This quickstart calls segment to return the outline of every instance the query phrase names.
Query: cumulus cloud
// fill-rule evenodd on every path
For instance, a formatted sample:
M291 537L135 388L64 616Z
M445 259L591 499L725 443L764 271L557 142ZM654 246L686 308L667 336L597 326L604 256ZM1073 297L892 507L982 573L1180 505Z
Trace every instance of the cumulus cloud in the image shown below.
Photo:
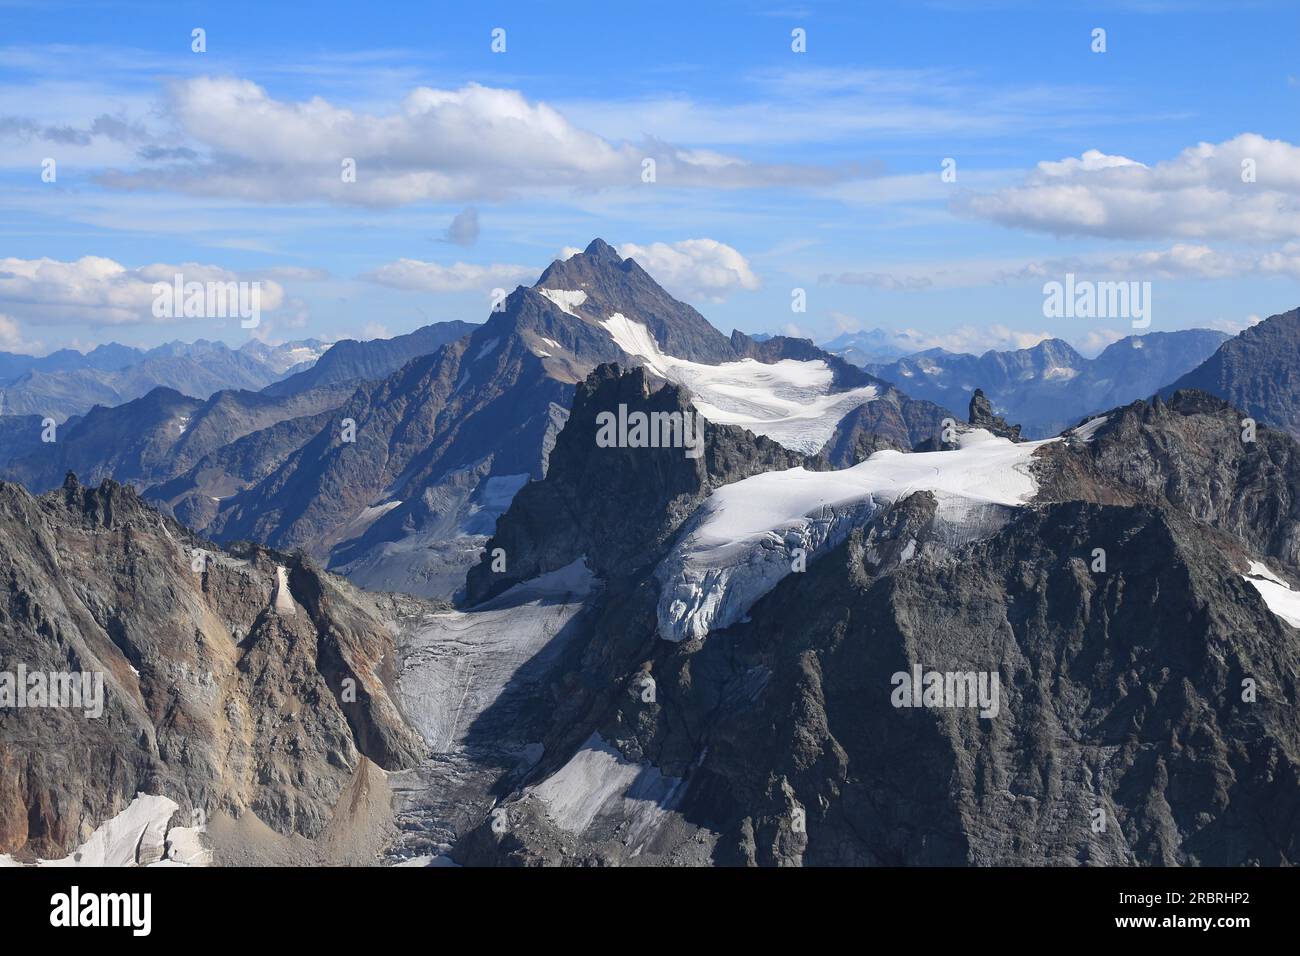
M484 266L459 262L449 265L402 258L362 274L361 279L401 290L436 293L475 291L487 291L495 287L510 288L535 275L537 270L526 266L496 264Z
M38 354L44 351L43 343L36 341L30 341L25 338L18 322L8 315L0 314L0 350L30 354Z
M1250 241L1277 241L1300 237L1300 146L1247 133L1217 144L1203 142L1180 152L1177 157L1149 166L1131 159L1090 150L1077 158L1041 163L1018 185L985 193L965 192L954 198L953 207L958 213L1011 226L1063 236L1097 236L1116 238L1232 239Z
M731 246L708 238L682 240L672 244L659 242L644 246L626 242L618 247L619 254L625 258L632 258L674 295L687 301L705 299L718 303L737 290L755 290L761 285L745 256Z
M656 184L732 188L789 184L825 185L848 174L828 167L757 164L711 152L683 149L650 138L640 143L613 142L577 127L547 103L527 100L520 91L469 84L454 91L417 87L390 113L351 110L318 97L300 102L277 100L251 80L205 76L173 82L163 112L179 130L183 148L196 149L196 159L173 155L170 162L148 168L107 170L98 177L101 184L120 189L178 190L189 194L270 202L328 201L385 207L421 201L497 200L525 193L616 187L651 188L642 178L644 159L654 159ZM355 178L343 174L346 159L355 163Z
M0 259L0 309L31 324L82 322L98 327L176 321L153 316L154 283L172 284L179 273L187 283L258 281L260 285L260 306L263 311L274 311L284 303L283 289L274 281L246 277L217 266L192 263L173 265L157 263L131 269L107 257L87 256L75 261L62 261L46 258L28 260L10 257Z

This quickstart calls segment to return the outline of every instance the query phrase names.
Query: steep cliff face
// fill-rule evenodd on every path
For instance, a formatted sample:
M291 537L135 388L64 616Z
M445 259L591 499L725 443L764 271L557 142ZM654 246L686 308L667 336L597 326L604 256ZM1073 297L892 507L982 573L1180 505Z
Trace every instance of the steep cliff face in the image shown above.
M1244 428L1242 413L1223 400L1193 389L1174 393L1167 401L1137 402L1090 421L1087 440L1044 449L1043 496L1049 499L1123 503L1146 502L1176 509L1199 521L1239 538L1259 554L1281 561L1291 570L1300 574L1300 446L1287 433L1263 426Z
M0 484L0 522L6 543L0 562L7 597L0 610L0 671L101 675L100 714L63 705L0 708L0 849L21 859L62 857L142 793L167 797L179 807L177 820L231 818L288 838L318 838L349 804L340 797L371 784L371 768L398 769L416 762L424 747L390 698L396 634L422 607L414 601L364 594L302 560L257 547L220 550L145 505L130 488L107 481L97 488L84 488L70 475L62 488L36 499L16 484Z
M1175 380L1161 391L1168 396L1176 391L1193 389L1207 392L1228 402L1245 414L1300 436L1300 308L1272 316L1222 343L1217 350L1202 363Z
M1187 394L1167 404L1129 406L1087 423L1057 441L1026 445L993 438L946 452L970 480L963 456L1022 454L1014 469L1033 482L1034 496L992 509L977 500L979 483L918 476L904 494L861 510L845 540L774 580L743 617L682 640L662 641L655 564L619 564L568 641L567 657L535 691L550 715L538 762L451 851L460 862L483 864L829 864L1278 865L1296 861L1300 848L1291 820L1300 809L1300 635L1275 601L1297 590L1263 562L1296 581L1288 515L1298 487L1293 440L1270 432L1242 448L1234 410L1203 395ZM587 525L561 532L568 516L510 509L502 529L528 514L534 541L569 534L565 553L610 553ZM634 487L633 459L610 458L601 486ZM930 673L940 674L939 697L899 692L927 687ZM783 522L755 554L782 547ZM571 481L576 472L561 468L542 485ZM1271 574L1281 582L1270 599L1260 585Z
M551 453L547 480L524 485L487 544L484 559L468 573L465 600L474 605L514 584L563 567L582 557L600 578L635 575L660 557L670 537L713 488L764 471L803 465L805 456L735 427L709 424L694 411L687 391L672 384L655 389L644 367L622 373L616 364L600 365L577 390L572 412ZM603 447L598 441L602 414L617 420L622 407L624 416L645 415L650 420L682 422L682 441L675 447ZM699 423L701 442L696 456L685 445L689 422Z

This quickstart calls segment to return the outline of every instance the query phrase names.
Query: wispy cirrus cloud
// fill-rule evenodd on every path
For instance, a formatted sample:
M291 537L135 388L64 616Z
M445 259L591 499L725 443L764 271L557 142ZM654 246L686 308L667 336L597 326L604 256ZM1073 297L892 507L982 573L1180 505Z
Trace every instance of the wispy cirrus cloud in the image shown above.
M433 293L477 291L487 291L497 287L508 288L536 276L539 270L529 266L494 264L485 266L460 262L448 265L406 258L402 258L364 273L360 276L362 280L400 290Z

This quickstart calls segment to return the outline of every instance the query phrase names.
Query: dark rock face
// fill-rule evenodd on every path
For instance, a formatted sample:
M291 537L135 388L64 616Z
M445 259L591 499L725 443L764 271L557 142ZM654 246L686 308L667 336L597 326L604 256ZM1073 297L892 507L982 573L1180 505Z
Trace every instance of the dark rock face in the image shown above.
M985 429L997 436L1007 438L1013 441L1021 441L1021 425L1008 425L1004 418L994 414L991 405L981 389L975 388L969 406L968 422L972 427Z
M648 573L611 574L565 667L555 671L544 693L552 713L541 762L499 807L508 828L481 825L461 839L452 853L461 863L493 865L664 865L702 863L771 865L1286 865L1298 859L1300 839L1290 822L1300 809L1300 633L1272 613L1242 573L1250 556L1269 555L1294 572L1295 441L1269 430L1242 444L1235 410L1202 393L1182 393L1169 402L1120 408L1086 434L1043 447L1035 459L1041 503L1016 510L999 531L959 545L937 533L935 495L918 491L886 509L804 573L789 575L753 607L746 622L677 645L655 638L656 585ZM592 739L613 750L606 773L630 766L644 794L638 802L560 826L540 795L549 781L566 777L575 752L591 754ZM894 675L919 665L927 671L998 675L997 713L982 717L974 707L896 707ZM528 520L531 540L546 541L569 520L520 496L499 527L507 531ZM576 526L564 554L601 553L607 525ZM635 487L631 460L609 458L601 487ZM556 467L544 486L572 482L580 470Z
M1266 319L1223 343L1216 352L1199 365L1161 390L1163 396L1179 390L1196 389L1222 398L1247 415L1286 430L1295 436L1300 436L1300 308Z
M96 719L69 708L0 708L0 851L25 859L62 857L141 792L169 797L178 803L186 826L192 809L238 817L250 812L278 834L318 837L331 819L349 812L339 801L371 763L392 771L415 763L424 748L389 696L394 654L394 629L423 606L365 594L301 560L255 547L223 552L146 506L131 489L112 482L86 489L70 475L62 488L36 499L17 485L0 482L0 520L7 546L0 553L6 597L0 609L0 658L5 669L103 673L103 715Z
M585 555L592 570L602 577L624 577L637 574L660 557L671 536L713 488L764 471L794 467L804 463L804 457L767 439L734 427L705 424L703 454L688 458L684 448L604 448L597 446L598 415L625 406L629 413L695 415L688 396L680 387L668 385L653 391L650 377L642 367L623 373L616 364L600 365L578 389L571 414L552 451L546 480L524 485L499 523L481 562L467 575L466 602L476 604L519 582L565 566ZM493 570L496 549L506 552L505 571Z
M1250 441L1243 440L1240 412L1221 400L1201 392L1181 390L1166 401L1138 402L1110 413L1089 442L1044 448L1040 497L1049 500L1087 500L1105 503L1148 503L1177 510L1206 525L1236 537L1260 555L1268 555L1300 574L1300 447L1288 434L1260 426Z

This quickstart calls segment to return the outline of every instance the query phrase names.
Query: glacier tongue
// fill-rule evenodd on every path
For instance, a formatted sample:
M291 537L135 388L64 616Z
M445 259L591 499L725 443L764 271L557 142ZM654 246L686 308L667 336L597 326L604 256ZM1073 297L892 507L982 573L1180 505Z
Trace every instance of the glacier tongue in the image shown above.
M673 642L704 637L713 629L726 627L743 619L752 605L792 571L797 549L802 551L806 559L839 545L854 526L867 522L877 512L877 504L869 495L848 501L823 505L814 513L781 522L781 526L735 540L717 541L709 519L705 518L659 566L656 572L661 588L657 614L659 636Z
M922 489L935 493L947 540L965 543L994 529L1000 508L1026 503L1038 490L1028 463L1035 450L1054 440L1014 443L978 428L960 435L958 450L907 454L885 450L846 470L813 473L802 468L763 473L717 489L709 496L655 572L661 589L656 617L659 637L673 642L699 638L743 620L754 604L794 569L797 548L808 562L842 542L853 527L869 522L883 506Z

